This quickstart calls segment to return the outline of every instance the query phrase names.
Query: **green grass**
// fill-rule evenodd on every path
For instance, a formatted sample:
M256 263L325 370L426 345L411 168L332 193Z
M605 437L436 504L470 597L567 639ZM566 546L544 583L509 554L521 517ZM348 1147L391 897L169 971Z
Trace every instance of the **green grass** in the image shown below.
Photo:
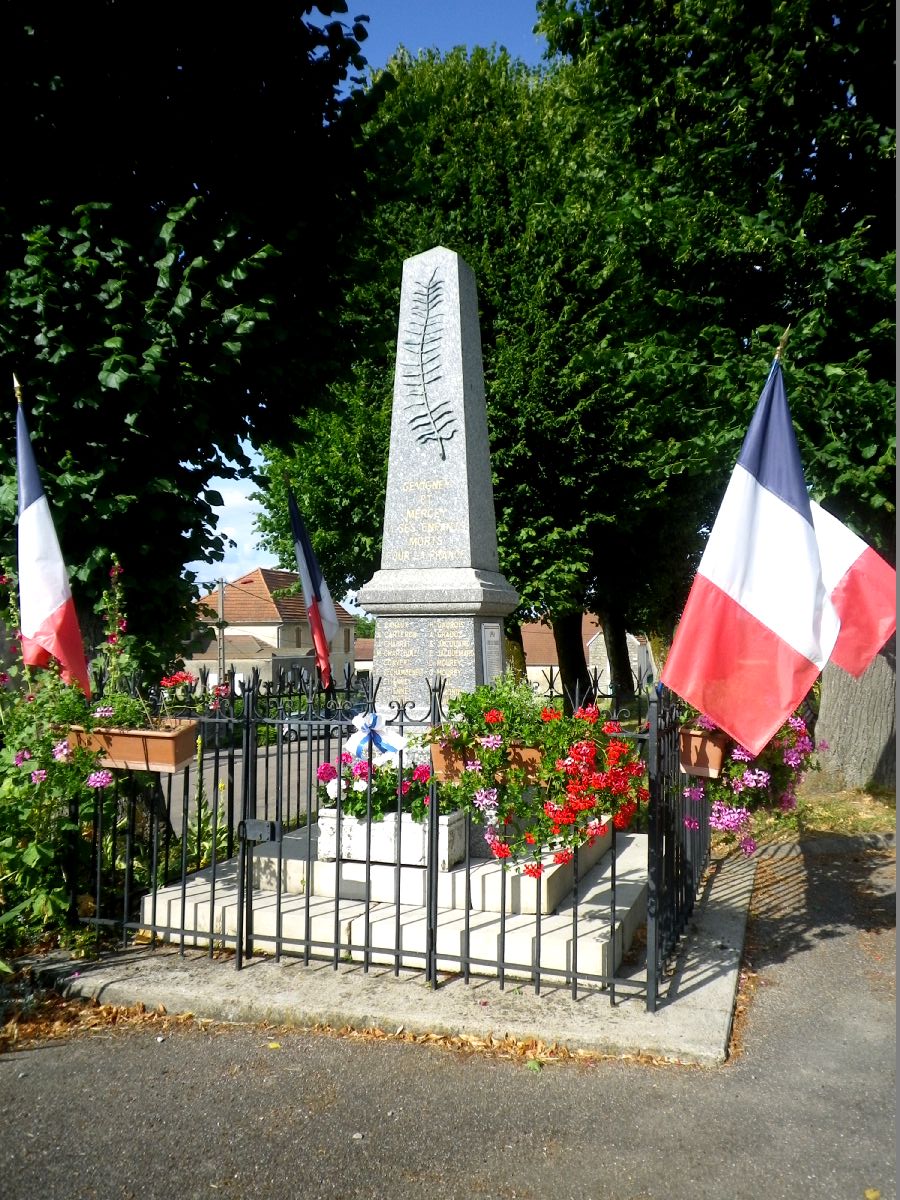
M874 833L894 833L896 824L896 794L886 789L868 790L846 788L829 776L812 771L799 789L797 810L789 814L761 811L754 814L753 835L758 842L835 833L851 836Z

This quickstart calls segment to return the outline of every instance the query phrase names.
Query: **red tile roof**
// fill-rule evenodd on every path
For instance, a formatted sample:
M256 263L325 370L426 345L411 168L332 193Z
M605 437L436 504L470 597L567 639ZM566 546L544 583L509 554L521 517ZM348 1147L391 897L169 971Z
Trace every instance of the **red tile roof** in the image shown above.
M224 643L226 662L255 660L270 660L275 652L271 645L249 635L226 635ZM218 661L218 645L213 637L206 646L195 650L190 657L192 661Z
M306 620L307 612L301 592L286 596L272 594L299 584L299 575L294 572L271 569L257 568L233 582L226 582L224 590L224 619L230 625L278 624ZM205 619L214 622L218 612L218 592L214 590L196 603L211 611L203 614ZM336 602L335 609L340 623L355 623L352 615Z

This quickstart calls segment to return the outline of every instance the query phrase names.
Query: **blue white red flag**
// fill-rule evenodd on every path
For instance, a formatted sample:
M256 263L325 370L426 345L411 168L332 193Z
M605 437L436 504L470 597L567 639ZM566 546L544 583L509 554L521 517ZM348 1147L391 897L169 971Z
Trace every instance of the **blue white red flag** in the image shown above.
M46 667L53 658L59 661L61 678L67 683L78 682L87 697L91 695L88 669L80 630L68 578L48 504L38 472L22 406L18 404L17 420L18 544L19 603L23 662L29 666Z
M716 723L752 753L757 755L805 696L829 659L856 676L863 672L896 628L895 572L884 560L833 516L809 500L780 366L776 359L763 390L696 575L661 678L663 683Z
M339 623L330 593L322 575L305 526L292 492L288 491L289 511L297 565L315 650L316 664L325 687L331 687L332 679L329 648L339 629Z

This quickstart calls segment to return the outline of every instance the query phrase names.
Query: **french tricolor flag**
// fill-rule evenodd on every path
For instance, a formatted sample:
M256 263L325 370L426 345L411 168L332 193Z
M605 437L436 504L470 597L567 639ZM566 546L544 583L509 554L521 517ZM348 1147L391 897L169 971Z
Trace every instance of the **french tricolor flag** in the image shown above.
M848 528L809 499L779 363L776 358L759 401L701 561L661 677L663 683L711 719L753 754L759 753L808 692L829 658L853 675L860 676L896 628L895 571Z
M297 565L314 645L316 664L325 687L329 688L332 683L332 675L329 648L339 629L339 623L330 593L322 575L304 523L297 506L293 493L288 490L289 511Z
M91 691L84 648L67 574L47 501L38 472L22 407L19 403L17 415L18 541L19 596L22 654L25 665L45 668L53 658L60 663L62 679L67 683L78 682L86 696L90 697Z

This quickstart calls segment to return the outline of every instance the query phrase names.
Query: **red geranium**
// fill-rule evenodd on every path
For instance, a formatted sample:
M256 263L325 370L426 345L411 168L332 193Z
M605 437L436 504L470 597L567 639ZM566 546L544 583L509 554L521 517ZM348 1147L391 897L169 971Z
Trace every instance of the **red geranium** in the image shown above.
M485 841L494 859L509 860L536 879L549 863L570 863L579 848L589 846L616 830L630 827L647 794L637 738L614 719L603 719L597 704L581 706L570 717L558 705L539 701L530 685L503 678L452 700L446 722L430 736L455 752L465 767L453 780L442 784L442 799L468 811L474 823L483 827Z

